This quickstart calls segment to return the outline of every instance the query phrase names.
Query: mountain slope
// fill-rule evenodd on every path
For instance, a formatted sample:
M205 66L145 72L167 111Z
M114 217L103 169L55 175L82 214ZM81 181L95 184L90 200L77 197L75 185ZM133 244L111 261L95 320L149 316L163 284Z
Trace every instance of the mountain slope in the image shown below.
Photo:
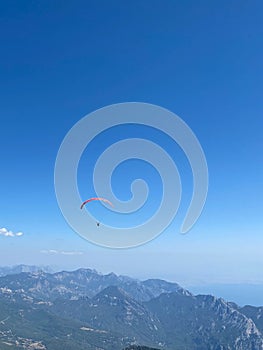
M121 336L135 340L140 343L151 345L159 345L164 339L164 334L162 326L157 318L153 315L141 304L129 296L126 292L115 286L112 286L105 289L101 292L91 299L86 298L82 298L78 300L56 300L50 310L57 315L61 315L63 318L72 319L84 322L92 328L99 329L103 331L106 330L112 333L116 332Z
M235 309L229 304L222 299L211 296L185 296L171 293L169 294L164 294L146 303L149 310L158 317L166 332L166 343L168 347L178 346L182 349L216 349L219 345L219 349L252 350L259 350L263 349L263 338L253 321Z
M63 350L88 350L101 349L118 350L131 343L131 339L123 339L122 337L106 331L101 331L98 329L88 327L86 323L72 319L66 319L49 311L49 307L35 303L31 305L26 302L20 302L12 300L0 300L0 349L2 350L6 345L10 349L14 348L19 349Z
M258 307L248 306L248 305L238 309L241 312L249 318L251 318L263 335L263 307Z

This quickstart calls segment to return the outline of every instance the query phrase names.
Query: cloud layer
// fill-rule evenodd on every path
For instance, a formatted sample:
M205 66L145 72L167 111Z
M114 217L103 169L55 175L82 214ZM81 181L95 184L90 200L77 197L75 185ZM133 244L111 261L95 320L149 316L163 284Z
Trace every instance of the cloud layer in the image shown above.
M19 232L15 233L13 231L6 229L8 228L2 227L4 228L0 228L0 236L11 237L19 237L23 235L23 232Z
M83 252L79 251L60 251L51 249L49 250L41 250L41 253L45 254L60 255L83 255Z

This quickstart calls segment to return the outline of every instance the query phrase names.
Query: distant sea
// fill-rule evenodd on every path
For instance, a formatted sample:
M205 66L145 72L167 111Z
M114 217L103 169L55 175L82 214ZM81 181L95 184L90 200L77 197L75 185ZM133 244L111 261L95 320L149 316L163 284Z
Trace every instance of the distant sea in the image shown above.
M227 301L234 302L240 306L248 305L257 306L263 306L263 284L206 284L208 285L192 286L187 286L187 289L192 293L196 295L199 294L211 294L217 297L221 297Z

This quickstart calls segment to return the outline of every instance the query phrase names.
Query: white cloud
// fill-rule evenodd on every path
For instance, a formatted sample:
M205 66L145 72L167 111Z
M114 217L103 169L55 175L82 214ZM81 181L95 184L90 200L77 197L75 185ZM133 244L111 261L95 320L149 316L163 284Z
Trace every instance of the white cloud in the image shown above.
M15 236L17 236L19 237L23 235L23 232L19 232L15 234L17 235Z
M40 252L44 254L58 254L58 251L54 250L41 250Z
M51 249L49 250L41 250L40 252L44 254L59 255L72 255L70 256L79 255L83 255L83 252L79 251L60 251Z
M23 235L23 233L21 232L14 233L13 231L6 229L8 228L2 227L4 228L0 228L0 236L11 237L19 237Z
M84 253L80 251L61 251L61 254L64 255L81 255Z

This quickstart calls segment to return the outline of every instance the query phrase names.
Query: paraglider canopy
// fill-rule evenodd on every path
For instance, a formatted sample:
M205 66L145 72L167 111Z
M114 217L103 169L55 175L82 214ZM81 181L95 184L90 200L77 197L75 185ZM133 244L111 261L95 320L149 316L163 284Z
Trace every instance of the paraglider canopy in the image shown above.
M94 197L92 198L91 198L87 200L82 203L80 209L84 209L82 208L88 203L92 201L93 201L97 200L105 202L111 205L112 206L114 205L108 200L104 198L100 197Z

